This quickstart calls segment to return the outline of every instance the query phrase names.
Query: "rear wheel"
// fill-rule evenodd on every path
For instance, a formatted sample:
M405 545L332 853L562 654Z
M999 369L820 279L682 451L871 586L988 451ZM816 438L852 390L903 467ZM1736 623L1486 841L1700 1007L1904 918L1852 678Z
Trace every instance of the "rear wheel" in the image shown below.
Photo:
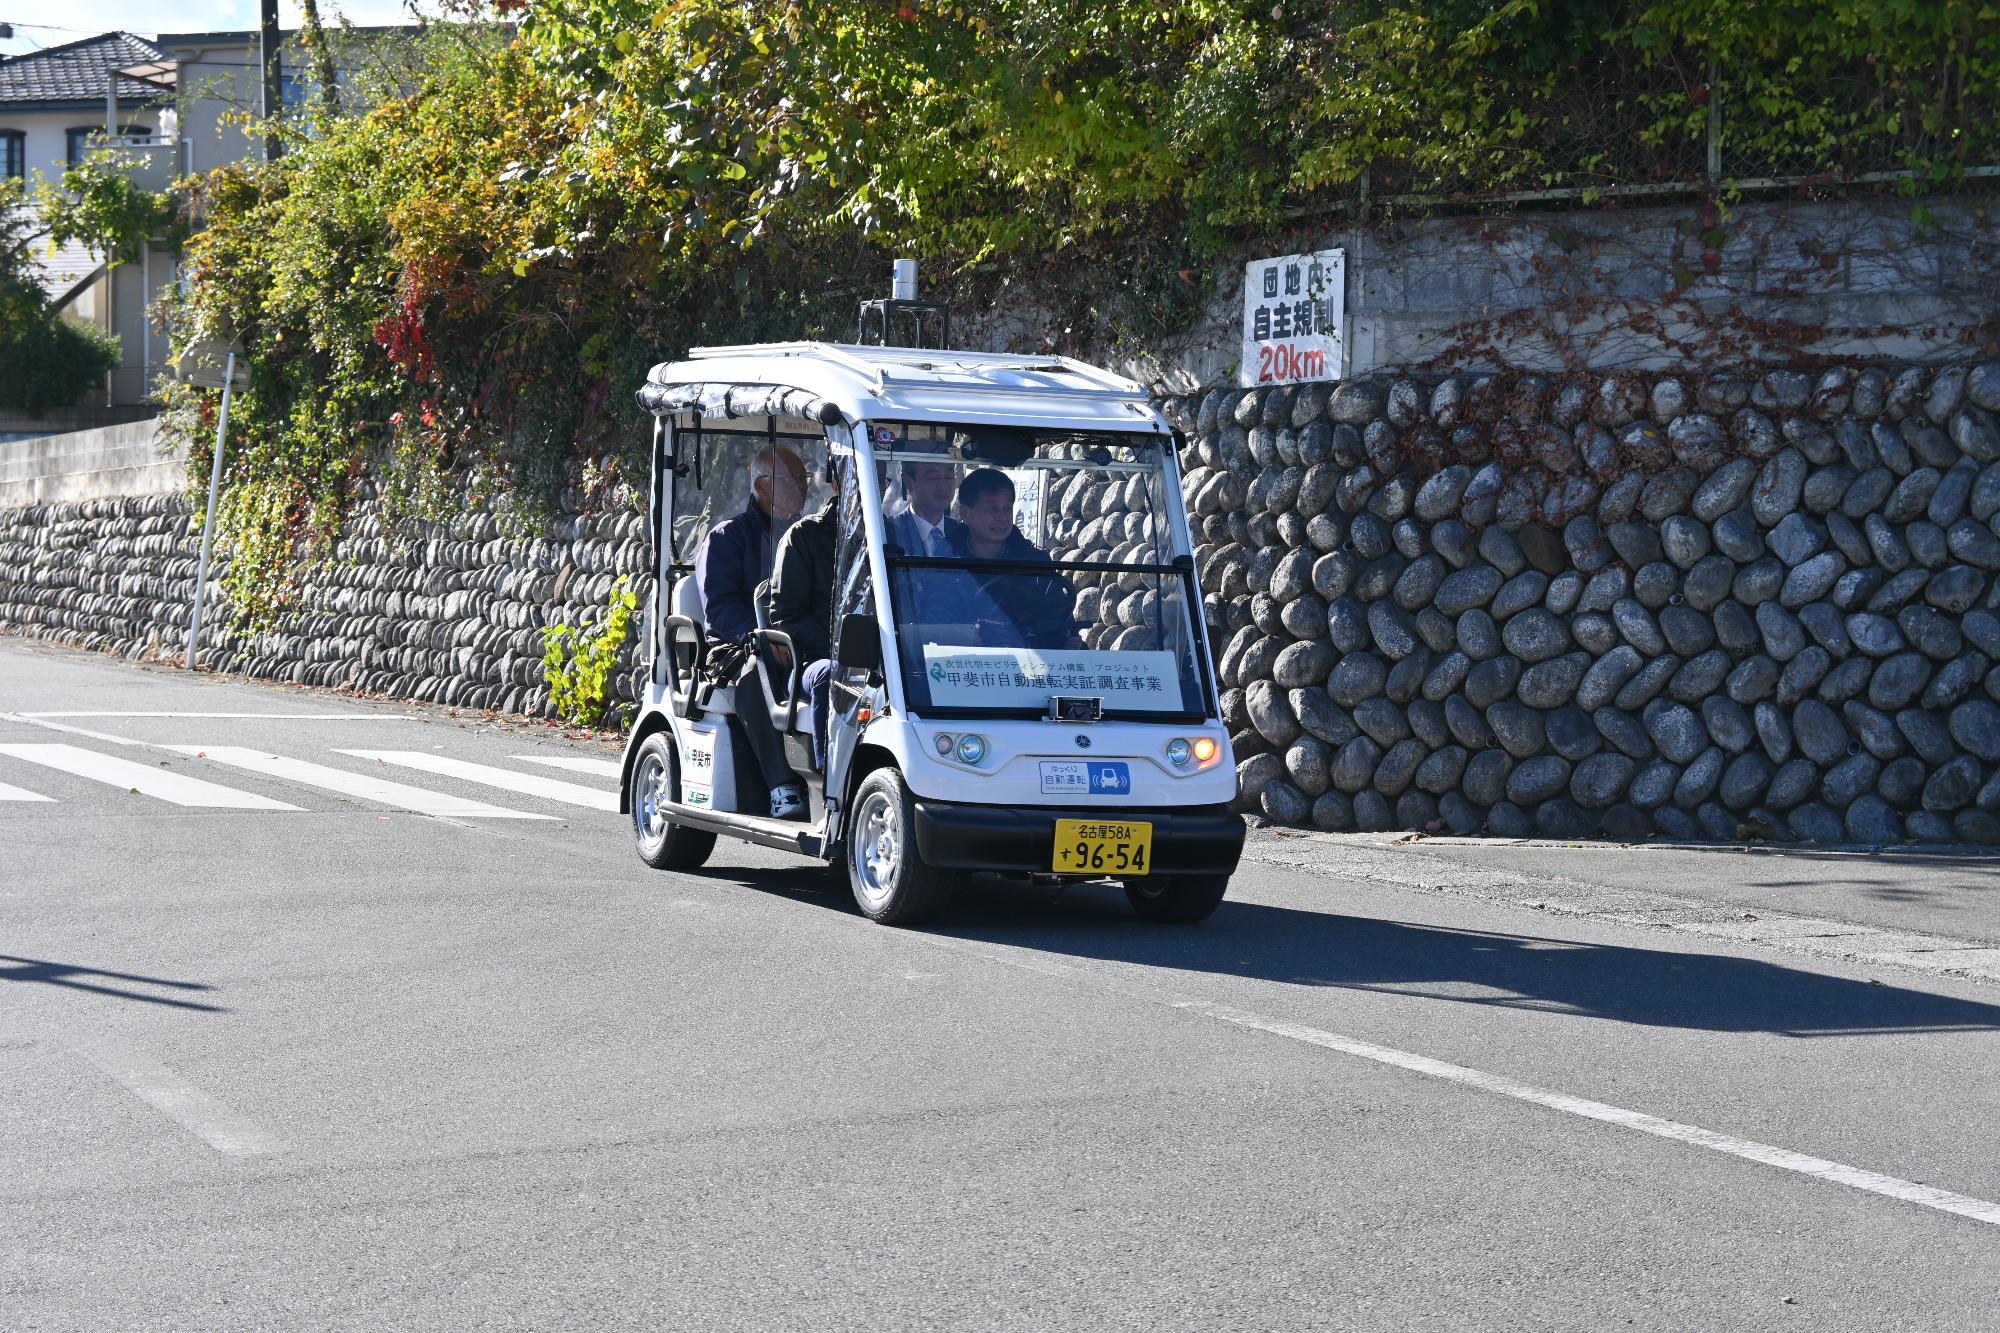
M871 772L857 791L845 845L848 876L855 901L864 915L881 924L907 926L933 919L948 905L958 877L953 873L928 866L921 860L914 839L914 806L900 773L890 766Z
M703 865L713 850L716 834L680 825L668 819L662 805L679 800L678 762L670 736L662 730L644 740L632 764L629 795L637 847L641 859L654 869L693 870Z
M1226 874L1147 877L1127 879L1124 884L1128 899L1138 915L1150 921L1174 924L1193 924L1204 920L1214 912L1224 898L1229 878Z

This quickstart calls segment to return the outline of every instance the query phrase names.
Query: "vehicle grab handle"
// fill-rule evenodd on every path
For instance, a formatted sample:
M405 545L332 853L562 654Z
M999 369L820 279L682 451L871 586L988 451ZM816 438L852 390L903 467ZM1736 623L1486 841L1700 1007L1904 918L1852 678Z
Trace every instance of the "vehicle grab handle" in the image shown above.
M789 665L787 680L787 692L782 730L786 732L793 730L801 700L803 672L806 664L800 660L789 634L781 630L759 627L751 631L765 647L782 646ZM767 667L757 673L770 709L775 712L780 703L771 694Z

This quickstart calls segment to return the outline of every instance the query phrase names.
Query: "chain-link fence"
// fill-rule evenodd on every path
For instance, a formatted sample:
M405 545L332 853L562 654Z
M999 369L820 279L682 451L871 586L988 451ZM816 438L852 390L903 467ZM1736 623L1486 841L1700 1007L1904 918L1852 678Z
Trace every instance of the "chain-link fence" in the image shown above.
M1599 67L1568 70L1492 148L1468 154L1421 138L1407 157L1376 160L1343 204L1425 207L1633 198L1706 192L1806 189L1822 194L1852 187L1906 186L1911 193L1933 193L2000 176L2000 112L1960 87L1946 97L1908 87L1866 64L1801 96L1795 89L1774 94L1754 80L1713 69L1691 73L1666 62L1640 67L1609 60Z

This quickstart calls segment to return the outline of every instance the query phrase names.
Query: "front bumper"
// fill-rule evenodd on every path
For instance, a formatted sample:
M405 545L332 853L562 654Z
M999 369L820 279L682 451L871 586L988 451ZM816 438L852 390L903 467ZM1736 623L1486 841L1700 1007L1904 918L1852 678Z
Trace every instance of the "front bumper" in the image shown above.
M1035 873L1049 873L1053 863L1055 822L1060 819L1149 821L1152 825L1152 855L1161 875L1232 874L1238 863L1246 834L1242 817L1219 806L1166 809L1018 808L954 803L920 799L915 802L915 833L919 852L926 865L953 870Z

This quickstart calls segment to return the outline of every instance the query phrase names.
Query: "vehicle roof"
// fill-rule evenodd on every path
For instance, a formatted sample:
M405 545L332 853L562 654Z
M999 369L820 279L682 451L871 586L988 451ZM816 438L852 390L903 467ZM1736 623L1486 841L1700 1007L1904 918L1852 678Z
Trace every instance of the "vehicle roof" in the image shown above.
M649 385L701 387L768 385L803 391L834 405L851 420L923 419L1068 428L1167 431L1143 387L1111 372L1065 357L808 342L693 348L687 360L656 365L649 375Z

